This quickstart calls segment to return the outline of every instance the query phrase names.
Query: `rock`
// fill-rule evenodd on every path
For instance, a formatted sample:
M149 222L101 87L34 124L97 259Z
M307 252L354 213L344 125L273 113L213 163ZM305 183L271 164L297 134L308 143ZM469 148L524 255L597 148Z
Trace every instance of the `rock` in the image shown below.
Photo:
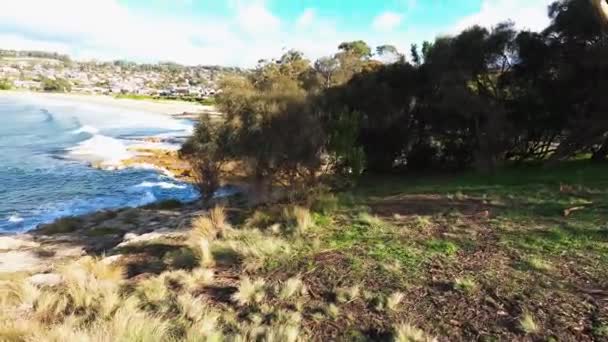
M8 273L13 272L30 271L38 269L42 265L42 261L37 255L32 252L28 251L8 251L10 252L0 253L0 272L6 272Z
M153 232L143 234L139 235L132 233L127 233L123 238L123 242L116 247L122 247L134 244L156 240L163 238L168 238L170 239L178 237L183 234L176 232L172 232L166 229L161 229L161 230Z
M23 248L39 247L39 244L33 241L28 240L14 237L2 236L4 237L0 237L0 250L13 250Z
M63 282L62 276L58 274L52 273L47 273L45 274L36 274L26 279L31 284L35 286L41 287L46 286L57 286Z
M109 256L102 259L101 262L107 265L110 265L118 263L123 256L122 254L116 254L118 255Z
M82 247L74 247L70 248L62 247L56 250L55 257L61 258L66 257L80 257L86 254Z

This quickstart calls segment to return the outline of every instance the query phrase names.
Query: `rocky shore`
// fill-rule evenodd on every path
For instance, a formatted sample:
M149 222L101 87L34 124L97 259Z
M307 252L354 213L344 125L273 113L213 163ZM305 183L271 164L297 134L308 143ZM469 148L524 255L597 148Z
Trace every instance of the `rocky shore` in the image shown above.
M182 204L175 201L166 201L142 207L97 212L83 216L62 218L52 223L41 225L28 233L0 236L0 279L3 274L23 273L29 275L31 280L37 282L52 282L54 278L53 273L54 266L87 255L102 257L108 262L117 262L130 267L151 267L151 270L138 270L137 273L153 272L153 268L158 266L164 262L162 251L154 251L152 256L144 250L140 253L129 253L128 256L121 253L126 249L136 248L151 241L180 242L184 240L191 226L192 220L205 212L204 206L199 203Z
M40 225L35 229L26 233L0 235L0 281L4 275L19 273L29 274L32 282L52 282L56 280L52 272L55 265L87 255L105 257L108 262L120 262L128 266L133 258L145 258L143 265L163 262L162 256L152 257L130 253L128 258L124 258L120 250L154 240L179 241L185 239L186 233L190 228L192 219L204 213L205 209L202 203L192 203L184 204L177 201L170 200L141 207L99 211L81 216L61 218L52 223ZM128 149L133 153L133 157L122 161L119 168L138 167L152 168L181 181L189 182L193 180L188 162L180 158L175 146L179 141L173 141L169 138L149 137ZM181 110L188 109L172 116L183 119L196 119L201 115L210 115L219 119L219 114L212 107L206 108L199 106L180 107L173 104L162 105L154 104L155 110L170 113L170 109ZM124 106L142 108L146 106L145 101L120 101ZM75 98L85 101L91 100L90 96L69 95L71 101ZM119 100L95 97L95 101L109 101L114 102ZM91 167L103 167L93 163ZM173 144L173 148L163 148Z

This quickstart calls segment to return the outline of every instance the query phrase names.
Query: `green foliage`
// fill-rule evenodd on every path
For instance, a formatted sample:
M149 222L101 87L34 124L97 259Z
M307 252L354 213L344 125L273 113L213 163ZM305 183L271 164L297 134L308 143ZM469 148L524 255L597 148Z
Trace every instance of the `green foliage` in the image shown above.
M182 147L179 154L189 160L192 167L192 171L196 186L201 194L205 198L211 198L220 185L221 179L220 179L222 168L225 164L233 155L233 141L232 132L228 124L219 122L213 121L207 116L203 116L195 128L194 133Z
M74 231L80 229L83 222L81 218L75 217L64 217L66 218L61 218L50 224L43 225L38 228L39 233L50 235L55 234L60 234L69 233Z
M361 40L356 41L344 42L339 45L338 49L343 51L354 55L361 58L367 58L371 57L372 53L371 54L371 49L367 43Z
M41 82L42 89L46 92L70 92L72 87L71 83L67 80L59 78L55 79L44 78Z
M9 90L13 88L13 83L8 79L0 79L0 90Z

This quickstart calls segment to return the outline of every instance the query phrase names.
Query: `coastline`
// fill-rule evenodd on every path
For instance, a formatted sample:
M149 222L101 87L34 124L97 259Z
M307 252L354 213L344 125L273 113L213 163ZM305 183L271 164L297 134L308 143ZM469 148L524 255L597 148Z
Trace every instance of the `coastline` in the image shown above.
M181 120L197 120L200 115L221 115L216 112L214 107L178 101L159 101L124 99L118 99L110 96L63 93L48 93L17 91L0 91L0 97L23 98L36 98L113 107L130 111L139 111L146 113L169 116ZM177 151L175 137L143 136L137 139L138 143L126 148L133 156L122 160L117 165L106 165L102 163L90 162L89 167L110 171L127 168L152 169L178 181L188 183L192 182L189 164L180 158ZM18 231L14 233L1 233L0 236L11 236L15 238L31 235L40 235L40 230L42 226L52 225L64 219L60 218L48 223L40 224L26 231ZM106 212L123 211L128 209L106 209L96 210L87 214L77 216L84 219L97 216ZM157 201L142 207L133 208L142 210L151 205L162 204L163 200Z
M55 100L62 100L74 102L107 106L111 106L127 110L141 111L153 113L173 116L177 118L192 119L196 119L200 114L215 115L221 115L217 111L214 106L175 100L149 100L145 99L139 100L133 99L117 98L106 95L97 95L74 93L55 93L6 90L0 92L0 96L6 96L26 98L33 97Z

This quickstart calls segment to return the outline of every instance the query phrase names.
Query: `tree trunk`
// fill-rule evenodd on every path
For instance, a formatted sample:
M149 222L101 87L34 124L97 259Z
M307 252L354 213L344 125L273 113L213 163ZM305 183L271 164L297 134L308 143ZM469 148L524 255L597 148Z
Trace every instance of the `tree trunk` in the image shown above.
M594 152L591 159L596 162L603 162L607 160L608 158L608 137L606 137L598 150Z

